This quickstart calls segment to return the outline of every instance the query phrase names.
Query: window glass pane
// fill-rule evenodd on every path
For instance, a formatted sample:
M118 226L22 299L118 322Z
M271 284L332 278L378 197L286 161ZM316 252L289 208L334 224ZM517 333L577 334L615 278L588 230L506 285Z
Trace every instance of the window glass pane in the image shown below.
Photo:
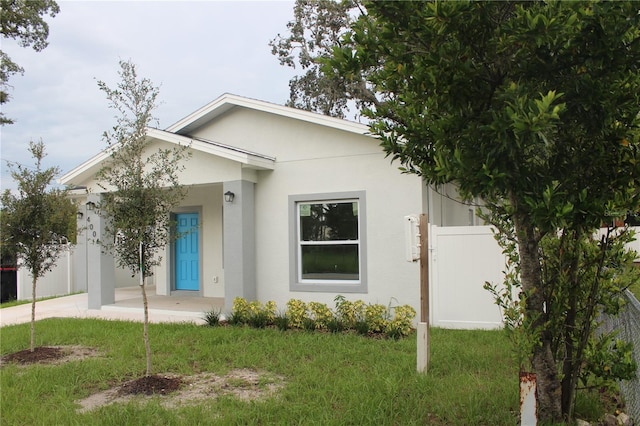
M355 200L354 202L329 203L301 203L299 206L301 237L301 241L325 241L348 240L358 240L358 204Z
M301 247L302 257L302 279L350 280L359 280L358 244L334 245L328 245L304 245Z

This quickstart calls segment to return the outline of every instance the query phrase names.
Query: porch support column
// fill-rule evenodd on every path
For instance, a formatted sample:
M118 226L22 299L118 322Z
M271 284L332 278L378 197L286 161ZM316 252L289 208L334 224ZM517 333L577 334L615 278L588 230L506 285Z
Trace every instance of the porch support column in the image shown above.
M98 241L106 237L105 232L107 219L100 215L97 208L93 210L87 209L86 229L84 230L87 240L87 256L86 254L87 274L88 309L101 309L101 306L115 303L115 265L113 256L109 253L105 253L103 248L99 245ZM87 198L87 203L93 203L97 206L100 200L100 196L96 194L89 194Z
M223 236L225 299L225 312L231 312L234 297L242 297L248 300L255 300L257 296L256 287L255 254L254 183L243 180L223 182L223 194L229 191L235 194L232 202L224 202L223 213L223 219L224 223Z
M78 212L82 213L82 217L77 221L77 239L75 248L73 250L72 265L74 286L73 291L88 291L87 283L88 279L87 272L87 263L88 227L89 212L86 207L87 200L83 200L78 206Z

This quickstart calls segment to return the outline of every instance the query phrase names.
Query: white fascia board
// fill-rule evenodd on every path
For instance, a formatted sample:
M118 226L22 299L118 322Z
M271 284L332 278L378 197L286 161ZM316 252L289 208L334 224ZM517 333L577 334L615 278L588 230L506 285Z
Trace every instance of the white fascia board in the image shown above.
M245 152L241 150L223 146L214 142L209 142L201 141L166 131L153 128L147 128L146 135L151 138L184 146L189 146L194 149L224 158L242 163L244 166L268 170L273 170L275 166L275 158L255 153ZM109 158L115 146L106 149L78 166L62 176L58 180L59 184L66 185L70 184L72 180L91 170Z
M113 147L110 147L97 154L73 169L68 172L62 176L57 180L59 184L64 185L70 184L73 179L85 173L101 163L110 157Z
M194 139L166 131L152 128L147 128L147 135L156 139L185 146L189 146L193 149L206 153L241 163L245 166L262 169L273 170L275 166L275 159L261 154L252 153L231 147L227 147L217 143Z
M225 94L169 127L166 130L170 132L179 132L188 128L199 121L208 121L236 106L274 114L319 125L362 135L370 135L369 129L366 125L307 111L266 102L230 94Z

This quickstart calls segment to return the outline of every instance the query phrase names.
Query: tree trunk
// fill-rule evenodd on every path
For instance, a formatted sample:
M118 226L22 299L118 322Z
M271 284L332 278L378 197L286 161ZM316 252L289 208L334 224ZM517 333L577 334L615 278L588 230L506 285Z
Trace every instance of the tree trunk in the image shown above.
M148 307L148 302L146 293L146 289L144 283L144 278L142 278L142 282L141 289L143 298L144 312L143 335L146 354L146 371L145 375L150 377L151 373L151 350L150 346L148 328L149 324Z
M31 314L30 337L30 352L34 352L35 348L35 321L36 299L36 287L37 275L38 274L34 273L32 283L32 295Z
M539 244L534 227L521 217L516 214L513 219L517 235L521 267L521 279L523 291L527 294L525 313L526 320L530 321L539 338L539 344L534 347L531 360L537 383L538 418L542 423L562 422L561 391L557 368L552 349L552 335L546 330L545 321L545 312L543 284L539 253Z
M573 258L569 267L569 303L565 318L563 335L564 337L564 359L562 369L561 393L562 397L562 412L566 419L572 419L573 415L577 382L577 377L579 372L582 349L580 346L576 349L575 344L577 338L575 334L580 334L576 326L578 306L578 294L580 287L578 272L580 262L579 251L572 254ZM576 251L582 237L582 234L578 229L573 236L573 243L568 247L562 247L560 249Z

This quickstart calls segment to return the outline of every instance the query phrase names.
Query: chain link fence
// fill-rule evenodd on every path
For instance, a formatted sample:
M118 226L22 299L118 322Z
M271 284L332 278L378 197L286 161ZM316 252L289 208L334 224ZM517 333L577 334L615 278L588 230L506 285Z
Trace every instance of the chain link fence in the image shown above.
M627 304L618 316L604 316L601 328L603 332L618 331L618 337L622 340L633 343L634 349L633 356L637 366L636 375L635 379L622 381L620 383L620 389L626 405L626 412L633 420L635 425L640 425L640 302L631 292L627 290L624 295L627 300Z

